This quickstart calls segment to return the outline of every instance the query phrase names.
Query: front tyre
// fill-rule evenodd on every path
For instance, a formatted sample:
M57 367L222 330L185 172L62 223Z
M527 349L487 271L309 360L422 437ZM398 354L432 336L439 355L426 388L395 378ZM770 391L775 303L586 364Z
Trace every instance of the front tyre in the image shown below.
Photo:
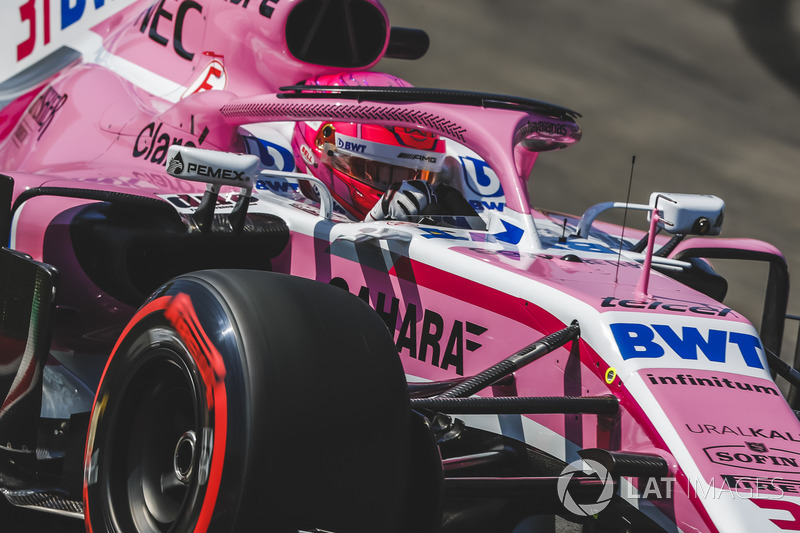
M86 448L84 494L87 530L96 532L237 531L243 530L286 531L321 529L336 531L398 531L407 500L409 409L405 380L391 337L379 317L359 299L338 288L286 275L249 271L208 271L178 277L155 293L127 326L110 358L96 396Z

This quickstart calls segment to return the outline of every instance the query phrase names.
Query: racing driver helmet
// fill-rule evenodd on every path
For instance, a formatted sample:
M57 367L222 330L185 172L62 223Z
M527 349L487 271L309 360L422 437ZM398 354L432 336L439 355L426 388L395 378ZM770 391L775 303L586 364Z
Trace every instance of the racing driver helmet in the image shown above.
M445 140L423 129L341 122L297 122L292 143L298 169L316 177L328 186L335 200L354 217L362 220L383 194L392 184L410 180L424 180L432 183L443 167L445 156ZM392 75L373 72L356 72L344 74L323 76L307 81L305 85L332 85L410 87L408 83ZM302 191L313 198L309 186Z

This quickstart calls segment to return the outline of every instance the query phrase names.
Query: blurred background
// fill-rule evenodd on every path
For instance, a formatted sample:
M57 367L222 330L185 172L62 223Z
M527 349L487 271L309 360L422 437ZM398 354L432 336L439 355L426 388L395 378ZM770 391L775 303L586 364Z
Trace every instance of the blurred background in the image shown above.
M747 237L768 241L785 253L793 280L800 280L800 125L800 0L409 0L383 0L392 25L425 29L432 41L427 55L418 61L384 60L377 68L396 74L416 85L491 92L523 96L555 103L581 112L582 142L564 151L541 154L531 176L531 196L535 206L578 214L597 202L626 199L632 156L637 156L630 201L646 204L652 191L715 194L727 202L722 237ZM727 304L743 313L759 327L767 269L766 265L716 261L713 266L729 279ZM788 322L782 357L792 359L798 322ZM800 297L790 297L789 314L800 314ZM643 228L643 214L629 215L628 222Z

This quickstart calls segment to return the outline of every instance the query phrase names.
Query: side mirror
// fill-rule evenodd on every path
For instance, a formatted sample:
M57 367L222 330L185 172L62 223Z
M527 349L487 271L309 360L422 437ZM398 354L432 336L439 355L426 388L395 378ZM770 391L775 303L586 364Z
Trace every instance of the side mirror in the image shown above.
M388 58L414 60L419 59L428 51L430 40L425 30L399 27L391 27L389 40L384 57Z
M679 193L671 193L655 192L650 195L649 205L651 209L657 209L660 213L658 220L658 227L669 233L678 234L705 235L716 235L720 233L724 216L724 201L717 196Z

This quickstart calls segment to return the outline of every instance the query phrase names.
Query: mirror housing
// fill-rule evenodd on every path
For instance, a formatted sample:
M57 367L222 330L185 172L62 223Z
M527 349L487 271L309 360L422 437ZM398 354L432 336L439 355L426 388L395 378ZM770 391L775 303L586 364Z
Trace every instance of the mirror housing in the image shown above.
M669 233L707 236L720 234L724 216L724 201L719 197L712 195L655 192L650 195L649 206L660 211L658 227Z

